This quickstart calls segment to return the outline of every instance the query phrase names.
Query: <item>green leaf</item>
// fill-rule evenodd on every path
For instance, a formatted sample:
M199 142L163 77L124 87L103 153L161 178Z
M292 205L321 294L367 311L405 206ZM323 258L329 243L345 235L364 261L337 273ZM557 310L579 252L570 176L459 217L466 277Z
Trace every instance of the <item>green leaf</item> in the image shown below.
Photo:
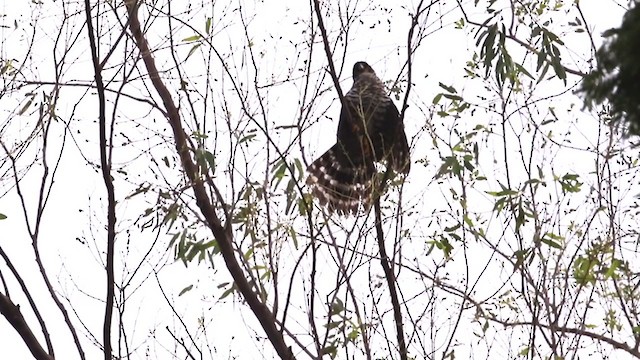
M457 224L451 227L447 227L443 230L446 232L453 232L460 228L463 225L460 223Z
M444 89L448 91L450 93L457 93L457 91L454 87L450 86L448 86L440 82L439 81L439 86Z
M447 94L443 94L444 97L453 101L462 101L463 99L463 98L457 95Z
M251 134L243 137L238 141L238 144L241 144L245 142L249 142L250 141L256 137L256 134Z
M481 54L481 58L484 58L483 63L485 67L486 71L487 77L491 68L491 64L493 60L497 54L494 49L494 44L498 29L496 24L490 26L487 36L482 46Z
M206 21L205 27L205 31L209 36L212 23L212 18L210 17L208 17Z
M587 258L583 256L578 256L575 260L573 264L574 271L573 275L576 282L580 285L595 284L596 278L593 269L598 265L598 261L594 259Z
M563 65L560 63L560 59L559 57L555 57L553 58L552 59L551 64L559 79L563 80L566 85L567 82L567 77L566 72Z
M545 64L546 57L546 53L545 50L541 50L537 55L537 64L536 71L539 71L543 64Z
M295 166L298 171L300 175L300 178L301 180L305 173L302 163L299 158L295 158L294 161Z
M33 102L34 98L34 96L32 95L25 105L19 110L18 115L23 115L29 108Z
M514 190L508 189L504 189L501 191L496 191L498 192L492 191L484 191L488 194L493 196L498 197L514 196L519 194L519 192Z
M1 213L0 214L0 220L8 219L7 218L7 216Z
M293 209L295 208L291 205L295 205L294 199L295 201L297 197L297 193L294 189L296 183L295 179L291 178L288 183L285 192L287 194L287 198L285 210L286 214L290 214Z
M243 258L246 261L250 259L253 255L254 253L254 249L255 248L251 247L244 253Z
M542 29L538 26L537 26L532 30L531 37L536 37L540 35L542 31Z
M234 292L235 289L233 285L232 287L231 287L223 292L219 299L220 300L224 299L225 298Z
M344 310L344 304L342 300L338 298L336 298L334 302L331 304L330 315L336 315L342 313Z
M289 226L288 229L289 235L291 238L293 242L295 249L297 250L299 246L297 238L297 233L295 229L293 227Z
M201 39L201 36L199 35L194 35L183 39L182 41L185 42L191 42L196 41Z
M434 246L438 249L442 251L447 259L449 258L453 249L453 247L447 238L443 236L440 236L439 239L435 239L427 242L428 245ZM456 234L450 233L448 234L451 236Z
M202 45L200 44L194 44L196 45L192 46L190 50L185 59L185 60L189 59L189 57Z
M179 292L178 296L181 296L187 292L191 290L192 290L193 286L194 285L190 285L184 288Z
M523 250L519 250L515 251L513 257L517 258L516 259L516 263L513 266L517 269L521 268L524 263L530 255L531 253L529 249L525 249Z
M551 247L558 249L563 249L562 245L557 241L564 241L564 237L551 233L547 232L543 237L541 240L541 242Z
M525 219L525 213L522 207L522 202L520 201L519 203L518 210L516 218L516 232L518 232L520 230L521 226L525 224L526 220Z
M439 178L446 174L447 174L451 173L456 166L456 164L459 168L459 165L456 157L454 156L449 156L442 159L444 160L439 170L436 175L436 178Z
M524 74L528 77L533 80L534 78L523 66L517 63L514 63L515 66L518 71L519 72Z
M347 335L347 339L352 342L353 342L358 338L359 334L359 333L358 329L354 327Z
M343 322L339 321L332 321L323 326L328 329L333 329L337 328L342 325Z
M540 83L544 78L549 69L550 65L548 62L546 62L544 67L541 72L538 78L537 83Z
M559 178L555 175L555 180L559 182L564 193L577 193L581 191L581 186L582 184L579 180L579 175L570 173L568 173Z
M616 270L619 268L622 263L621 262L619 259L613 259L610 266L606 269L605 274L604 273L605 278L614 278Z
M274 166L272 169L273 175L271 181L272 185L273 184L275 180L275 184L274 188L277 188L285 176L287 168L287 165L285 161L286 160L280 159Z
M337 354L337 347L333 345L329 345L331 346L323 347L325 348L321 349L321 354L324 355L328 355L332 358L335 358Z

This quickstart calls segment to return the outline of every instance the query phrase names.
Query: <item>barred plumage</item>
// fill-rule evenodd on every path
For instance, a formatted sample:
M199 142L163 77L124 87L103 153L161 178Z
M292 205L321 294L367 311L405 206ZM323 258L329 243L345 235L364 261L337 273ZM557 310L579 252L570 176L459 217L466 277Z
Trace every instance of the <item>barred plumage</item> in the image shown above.
M361 202L367 209L372 201L373 179L376 173L374 162L384 161L396 172L407 174L410 168L409 150L403 124L398 111L392 100L387 94L384 84L380 81L371 67L366 62L357 62L353 69L353 87L346 93L340 116L337 134L337 143L309 166L307 170L310 174L306 183L311 187L313 195L319 199L322 205L326 205L329 210L344 214L356 213Z

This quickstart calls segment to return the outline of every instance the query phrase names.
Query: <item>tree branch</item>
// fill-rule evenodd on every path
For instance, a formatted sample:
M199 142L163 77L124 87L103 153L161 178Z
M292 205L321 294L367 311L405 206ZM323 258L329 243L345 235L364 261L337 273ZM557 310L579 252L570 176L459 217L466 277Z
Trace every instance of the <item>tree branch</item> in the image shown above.
M614 340L606 336L582 329L565 327L540 323L536 321L532 322L510 322L490 317L485 317L486 319L500 324L506 327L527 326L540 327L554 331L554 332L569 333L588 337L592 339L606 343L612 346L616 349L624 351L632 355L637 358L640 358L640 352L637 347L630 346L626 343Z
M517 43L525 48L529 51L537 56L540 52L535 48L529 44L521 40L515 36L505 31L503 33L506 38L511 40ZM460 0L457 0L458 6L460 9L466 22L471 25L482 28L488 28L491 26L486 22L480 23L470 20L465 11ZM561 64L562 67L566 73L569 73L577 76L584 77L587 75L586 73L573 69ZM545 56L545 61L550 64L552 62Z
M390 264L389 258L387 254L384 239L384 235L382 225L382 218L380 206L380 196L376 196L374 203L375 220L375 224L381 263L385 276L391 299L392 304L398 344L401 360L408 360L408 354L404 337L403 322L400 304L396 288L396 279ZM386 178L383 183L386 183ZM385 179L387 176L385 173Z
M295 358L291 349L285 342L282 333L276 326L276 319L267 306L259 300L256 293L246 277L235 256L232 240L231 224L228 220L225 226L223 226L210 200L201 177L196 166L191 158L187 137L182 126L180 115L170 92L161 79L149 46L142 32L140 22L138 18L138 3L134 0L126 0L125 4L129 15L129 27L139 49L152 83L162 100L167 113L167 119L172 129L174 137L176 150L180 157L183 169L193 188L196 202L217 242L226 265L239 291L260 323L273 346L280 357L287 360Z
M320 10L320 5L318 0L313 0L314 7L322 37L324 48L326 54L329 67L329 72L333 81L336 90L341 104L344 104L344 95L340 86L339 81L333 60L333 55L331 51L326 30Z
M115 294L114 283L114 262L115 240L116 233L115 228L116 221L115 208L115 193L114 186L111 174L111 160L107 153L106 125L105 94L105 90L101 72L102 70L100 63L92 21L90 0L85 0L86 22L91 54L94 70L94 75L99 102L99 135L100 157L101 170L103 179L107 192L107 240L106 269L107 281L106 286L107 292L105 302L105 311L103 327L103 348L105 360L111 360L112 356L111 337L111 328Z
M40 344L26 322L20 311L19 306L17 306L5 295L0 293L0 312L9 322L12 326L19 334L31 352L35 359L40 360L53 360L54 358L49 355Z

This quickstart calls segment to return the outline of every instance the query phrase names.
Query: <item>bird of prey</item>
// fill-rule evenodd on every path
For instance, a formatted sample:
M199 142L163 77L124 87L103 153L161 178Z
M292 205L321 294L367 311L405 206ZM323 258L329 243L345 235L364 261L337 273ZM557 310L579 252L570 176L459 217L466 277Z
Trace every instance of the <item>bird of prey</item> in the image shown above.
M328 210L348 215L357 213L360 203L368 210L374 195L374 177L376 173L374 162L385 161L387 166L397 173L408 174L410 167L409 149L403 123L397 108L387 93L385 87L367 62L356 62L353 68L353 86L344 96L337 133L337 142L307 168L309 175L306 182L315 197L319 199L321 205L326 205Z

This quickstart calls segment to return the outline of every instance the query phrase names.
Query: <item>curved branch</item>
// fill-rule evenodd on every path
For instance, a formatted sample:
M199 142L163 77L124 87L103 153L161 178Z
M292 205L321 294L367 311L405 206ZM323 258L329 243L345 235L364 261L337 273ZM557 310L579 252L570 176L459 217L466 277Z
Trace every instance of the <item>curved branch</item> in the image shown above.
M619 350L624 351L637 358L640 358L640 352L637 346L631 346L626 343L614 340L606 336L582 329L565 327L551 324L544 324L536 321L530 322L510 322L491 317L485 317L486 319L502 325L506 327L525 326L541 327L550 330L557 332L574 334L576 335L589 337L589 338L606 343Z

